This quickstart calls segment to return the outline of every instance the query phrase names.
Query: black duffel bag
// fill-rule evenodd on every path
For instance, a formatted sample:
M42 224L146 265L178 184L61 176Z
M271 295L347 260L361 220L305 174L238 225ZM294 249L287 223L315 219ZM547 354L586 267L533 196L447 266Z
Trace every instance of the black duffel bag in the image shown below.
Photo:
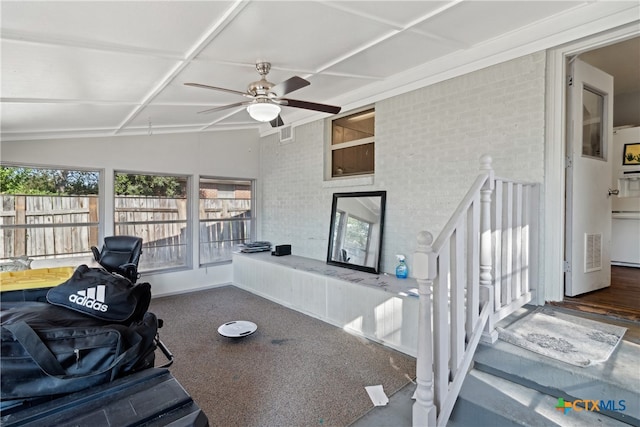
M143 283L133 284L129 279L101 268L91 268L86 265L79 265L69 279L61 284L50 289L47 294L47 301L52 304L68 308L105 321L127 324L131 322L140 321L148 309L151 299L151 288L149 283Z
M143 315L142 320L125 325L107 322L47 303L35 302L26 302L0 312L1 327L0 376L1 400L29 399L70 393L112 381L116 378L154 366L158 321L154 314L148 312Z

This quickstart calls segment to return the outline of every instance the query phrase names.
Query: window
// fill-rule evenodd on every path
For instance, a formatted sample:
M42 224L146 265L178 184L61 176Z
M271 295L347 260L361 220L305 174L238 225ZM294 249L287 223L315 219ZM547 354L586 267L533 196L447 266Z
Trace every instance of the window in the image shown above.
M331 160L331 177L338 177L374 174L374 163L375 109L370 109L336 119L332 121Z
M239 244L252 240L254 223L253 210L253 181L248 180L219 179L202 177L199 186L200 201L199 206L199 241L200 265L231 261L233 248Z
M114 184L114 234L137 236L143 238L143 251L139 263L139 271L164 270L189 266L190 231L188 190L189 186L189 178L185 176L165 175L155 175L134 173L116 172Z
M335 249L334 258L342 262L348 262L360 265L366 265L368 249L370 245L371 235L372 223L361 219L342 211L337 211L334 226L334 233ZM336 253L339 249L340 253Z
M596 158L605 160L605 153L603 135L603 129L604 123L603 119L604 109L604 103L605 99L603 95L597 93L585 87L583 90L583 136L582 152L583 156Z
M90 247L98 244L99 224L99 189L100 175L98 171L92 170L63 169L2 165L0 169L0 190L2 201L2 208L0 218L0 258L4 261L1 268L5 270L25 269L34 260L65 258L85 258L91 254ZM9 258L23 258L23 260L9 260Z

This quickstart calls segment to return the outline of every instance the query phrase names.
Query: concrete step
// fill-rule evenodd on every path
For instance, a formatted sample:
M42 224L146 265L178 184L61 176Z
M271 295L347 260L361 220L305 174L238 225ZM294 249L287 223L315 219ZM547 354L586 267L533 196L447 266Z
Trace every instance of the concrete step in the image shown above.
M632 425L640 426L640 346L626 341L620 343L607 362L587 367L580 367L558 361L526 350L499 340L492 345L480 344L474 358L475 369L522 385L558 399L562 398L566 401L585 400L603 402L598 406L601 414L617 419Z
M611 418L598 412L572 410L565 413L557 409L558 399L554 397L514 382L474 369L467 375L447 427L483 427L540 426L549 427L553 426L574 427L594 426L611 427L628 426L625 422Z
M632 342L622 341L606 362L586 367L579 367L537 354L498 339L494 344L480 344L474 356L474 367L468 375L464 383L450 422L450 427L475 426L555 426L591 426L640 425L640 346ZM570 410L565 413L556 409L560 398L572 403L578 400L588 400L587 410ZM536 308L525 306L500 322L499 326L505 327L526 315ZM599 411L594 409L592 400L597 402Z

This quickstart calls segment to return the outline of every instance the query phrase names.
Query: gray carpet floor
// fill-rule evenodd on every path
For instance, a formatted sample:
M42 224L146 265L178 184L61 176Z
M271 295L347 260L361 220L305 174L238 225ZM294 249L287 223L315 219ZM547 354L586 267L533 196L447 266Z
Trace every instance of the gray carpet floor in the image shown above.
M415 358L346 332L339 328L282 306L233 286L226 286L192 293L152 299L150 310L165 322L159 336L176 357L170 370L209 418L210 426L237 426L347 426L374 407L364 387L381 384L387 395L391 395L415 378ZM237 339L223 337L217 333L218 326L233 320L248 320L259 326L255 334ZM158 363L164 362L162 356L158 356Z

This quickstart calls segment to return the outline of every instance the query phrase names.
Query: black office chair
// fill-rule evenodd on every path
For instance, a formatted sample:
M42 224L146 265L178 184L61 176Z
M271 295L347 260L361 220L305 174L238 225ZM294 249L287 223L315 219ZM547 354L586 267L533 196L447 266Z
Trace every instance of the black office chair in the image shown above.
M110 272L119 274L127 278L134 284L140 276L138 269L139 258L142 253L142 238L131 236L111 236L105 237L103 247L100 252L95 246L91 247L95 260L104 268Z

